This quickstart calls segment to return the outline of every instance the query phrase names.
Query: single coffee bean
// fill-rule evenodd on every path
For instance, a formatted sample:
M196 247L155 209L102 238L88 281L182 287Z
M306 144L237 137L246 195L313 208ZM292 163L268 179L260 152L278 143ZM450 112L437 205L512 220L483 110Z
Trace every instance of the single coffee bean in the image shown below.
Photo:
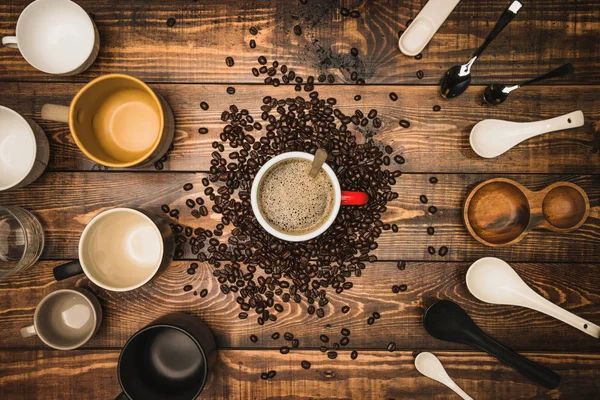
M343 337L340 341L340 345L343 346L344 346L348 345L350 341L348 337Z
M320 340L324 343L328 343L329 341L329 337L327 335L321 334L320 336Z
M397 233L399 230L398 225L396 224L392 224L391 228L394 233Z
M337 353L336 351L329 351L327 354L328 358L331 359L336 359L338 354Z
M396 101L398 100L398 95L396 93L392 92L389 95L390 99L395 102Z
M394 352L396 348L396 344L394 342L390 342L387 346L387 350L390 352Z
M356 84L359 85L364 85L366 83L364 79L363 78L359 78L356 80Z
M429 182L432 184L437 184L438 182L438 178L436 177L430 177Z
M208 292L208 290L207 289L203 289L202 291L201 289L200 296L201 297L203 298L207 296Z
M241 312L238 314L238 318L244 320L242 319L247 319L248 315L246 312Z
M372 316L374 317L372 318L379 319L380 319L381 315L377 312L373 312Z
M186 183L183 187L183 188L185 191L189 191L193 189L193 184L189 183Z
M435 232L435 228L433 227L428 227L427 230L427 234L430 235L434 235Z
M435 214L437 212L437 208L434 206L430 206L428 209L428 210L431 214Z
M395 293L399 293L400 289L399 291L399 286L397 285L393 285L392 288L392 292Z
M274 332L271 336L273 340L275 340L279 339L280 335L278 332Z
M403 292L407 290L407 286L406 284L403 284L399 285L399 289L402 293Z
M421 195L420 198L419 197L421 203L426 204L428 203L428 199L426 195Z
M203 101L200 104L201 109L206 111L207 110L209 109L209 106L207 102Z
M361 96L359 95L355 95L354 98L355 101L359 101L361 100Z
M250 334L250 340L254 343L258 342L258 337L256 335L252 334L251 336Z
M301 367L306 370L310 369L311 365L312 364L308 361L302 361L301 363Z
M234 60L233 58L229 56L230 57L226 57L226 65L229 67L233 67L234 65Z
M250 26L249 31L252 35L257 35L258 33L258 29L255 27L251 27Z
M441 246L438 252L439 255L443 257L448 253L448 248L445 246Z
M341 334L344 336L349 336L350 334L350 330L346 328L342 328L341 330Z
M346 8L342 7L340 10L341 15L346 17L350 15L350 10Z
M357 10L352 10L350 13L350 17L355 18L359 18L360 16L360 12Z
M280 353L283 354L288 354L290 352L290 348L287 346L282 346L280 349Z
M352 56L357 57L359 53L357 48L352 47L354 48L351 48L350 52Z
M256 41L253 39L252 38L249 42L249 47L253 49L256 48Z
M164 203L161 207L162 212L165 213L169 213L170 209L171 208L167 205L165 204Z
M262 65L265 65L267 62L267 60L265 56L260 56L258 59L258 63Z
M404 157L400 155L396 155L395 157L394 155L394 161L398 164L404 164L405 162L405 161Z
M260 379L267 380L268 378L268 373L261 373L260 377L262 378Z
M353 351L352 351L351 355L351 359L354 360L356 360L358 356L358 352L355 350Z
M350 311L350 307L346 305L341 308L342 313L346 314L347 313Z
M441 106L437 105L434 105L433 107L433 111L435 112L439 112L441 110Z
M328 348L325 346L320 346L319 350L324 353L328 351Z
M406 265L407 265L406 261L398 261L397 266L398 269L400 270L404 270L406 269Z
M417 71L416 75L418 79L422 79L424 76L424 72L422 70L418 70L420 71Z
M299 340L297 339L293 339L291 342L293 348L298 348L299 346Z
M302 29L300 25L295 25L297 26L294 26L293 30L295 34L299 36L302 35Z
M276 375L276 371L272 370L270 371L269 371L267 375L269 379L271 379L275 377Z
M414 57L415 60L421 60L423 56L422 53L420 53L415 56Z
M427 248L429 254L432 255L436 254L434 253L436 252L434 247L432 246L428 246L428 250Z
M228 94L233 95L231 94L235 94L235 88L233 87L228 87L226 90Z
M294 336L292 333L288 332L287 332L285 333L284 334L284 339L288 341L289 341L293 340Z
M184 291L187 292L191 291L193 287L191 286L193 285L188 285L184 286Z
M406 120L400 120L399 123L400 126L404 128L409 128L410 126L410 122Z
M203 127L202 128L198 128L200 129L198 130L199 134L206 134L210 131L207 128Z
M375 321L376 320L372 317L369 317L367 320L368 325L373 325Z
M173 27L176 23L176 19L174 18L169 18L166 23L168 27Z

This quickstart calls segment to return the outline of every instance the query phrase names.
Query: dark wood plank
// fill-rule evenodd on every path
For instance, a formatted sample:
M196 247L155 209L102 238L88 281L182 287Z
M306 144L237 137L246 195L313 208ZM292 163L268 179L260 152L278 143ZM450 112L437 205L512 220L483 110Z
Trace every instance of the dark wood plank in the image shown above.
M385 125L374 138L384 145L390 144L408 160L401 168L406 172L427 172L431 171L462 172L530 173L535 172L598 173L600 169L600 154L597 147L600 133L594 133L594 123L600 119L600 99L597 95L599 87L544 86L527 88L512 94L510 100L498 107L481 106L482 87L474 87L459 100L447 102L441 99L436 88L409 86L367 86L359 88L348 86L316 86L322 97L337 97L339 109L350 115L358 108L366 113L372 108L377 109ZM235 96L226 94L226 85L153 85L170 103L175 113L177 130L174 149L165 163L165 170L186 171L207 171L210 166L212 144L225 125L220 119L220 114L232 104L247 109L259 120L263 96L294 97L298 94L290 87L272 87L238 84ZM51 145L50 170L91 170L99 167L84 156L74 143L66 125L40 120L40 110L44 103L68 104L82 84L4 83L0 92L0 104L13 108L35 119L49 135ZM477 156L469 146L469 134L473 126L481 120L489 118L526 122L555 117L579 109L585 113L586 125L577 129L553 133L529 140L496 159L488 160ZM402 118L411 121L410 129L404 129L397 124ZM398 102L392 102L388 95L393 91L400 95ZM201 110L198 104L204 100L211 106L208 111ZM198 135L199 127L209 128L209 135ZM357 92L363 95L359 103L352 99ZM441 112L432 112L433 105L441 105ZM155 170L152 165L145 170Z
M456 399L455 395L441 384L420 375L414 367L414 359L411 352L395 352L369 351L361 352L356 361L350 361L349 354L344 350L336 360L329 360L326 355L315 351L297 351L284 356L275 351L220 350L212 381L201 394L202 399L315 399L400 399L431 400ZM119 351L114 350L64 352L46 351L0 352L0 396L9 399L68 400L89 395L99 399L113 398L119 391L116 370ZM591 394L600 391L600 373L597 367L600 356L552 353L545 354L525 353L528 357L549 367L562 376L561 386L553 390L538 387L521 374L485 354L472 352L438 352L438 356L450 375L464 390L475 398L490 400L501 399L551 399L574 400L589 399ZM275 369L277 376L269 381L260 380L260 373ZM299 366L302 359L312 363L310 370L304 370Z
M579 185L588 193L592 208L587 222L577 230L570 233L558 233L535 229L517 245L492 249L479 243L469 235L462 221L462 207L469 190L480 182L494 177L486 174L450 174L438 175L439 183L435 185L429 184L429 174L404 174L393 189L400 194L398 199L388 203L388 209L382 219L385 223L398 224L400 232L384 231L378 242L380 246L373 253L381 260L398 260L471 261L484 256L498 256L508 261L569 262L576 260L595 262L600 261L600 175L573 176L569 175L505 175L533 190L539 190L556 181L570 181ZM215 214L197 220L188 213L185 200L203 194L201 179L205 174L179 173L134 173L126 172L100 173L94 172L45 173L35 184L26 188L0 193L0 203L25 207L35 212L45 226L46 246L43 257L47 259L71 259L77 257L77 245L80 234L89 220L99 212L116 206L139 207L159 214L161 205L166 204L182 210L179 223L213 229L220 218ZM444 244L451 250L444 258L427 253L428 245L437 249ZM194 184L193 191L185 192L182 188L187 181ZM427 226L434 226L437 233L433 236L426 235ZM421 204L419 198L424 193L429 199L429 204ZM428 212L429 205L435 205L439 211L433 215ZM221 240L226 241L229 234L227 230Z
M407 21L415 17L426 0L361 2L330 0L311 1L304 6L295 1L254 0L250 2L225 2L217 0L194 2L187 0L162 1L110 0L105 1L79 0L79 4L95 16L101 39L100 55L90 70L75 77L55 77L35 71L16 51L0 48L0 80L86 81L101 74L118 71L132 74L146 80L157 82L262 82L249 73L259 55L285 63L304 76L326 73L335 74L338 82L350 82L347 67L358 70L368 83L437 84L443 73L453 65L466 62L488 34L506 6L507 1L491 0L461 3L433 39L420 61L402 55L398 48L398 31L404 29ZM600 61L600 22L596 0L560 1L540 0L526 3L522 11L486 52L475 68L474 81L480 84L491 80L516 82L532 78L569 61L574 63L577 75L558 81L579 84L600 83L600 72L596 67ZM0 4L0 36L14 34L17 17L30 0L8 0ZM339 12L340 4L357 7L361 14L360 19L342 18ZM235 66L227 69L224 59L228 56L235 56ZM352 46L359 48L358 60L348 55ZM297 37L292 28L298 24L303 28L303 34ZM258 36L252 36L248 31L253 25L260 29ZM417 70L425 71L425 78L419 81L415 74ZM247 43L254 38L258 47L252 51ZM174 27L167 27L166 20L176 18Z
M326 318L319 319L306 313L307 303L283 303L278 295L275 300L284 306L283 312L277 314L278 320L259 327L253 313L246 321L238 320L239 309L235 301L236 295L221 293L211 265L202 263L194 276L187 275L190 262L175 262L151 283L139 290L129 293L108 293L81 277L56 283L51 269L61 261L41 262L30 270L0 281L0 304L4 305L0 318L0 348L45 348L39 339L21 339L17 333L21 327L31 323L36 305L46 295L57 289L75 286L89 288L99 297L104 313L104 320L100 332L85 346L93 348L119 347L137 330L164 314L177 311L189 313L203 319L212 330L221 348L280 348L286 341L270 339L273 332L292 332L300 341L300 348L318 348L321 344L319 334L330 335L332 343L340 339L340 330L344 327L351 330L349 349L384 349L391 340L401 349L465 349L469 347L437 340L429 336L422 327L422 318L425 309L438 299L452 299L465 308L483 330L507 346L524 351L560 351L600 353L600 343L595 339L557 320L524 308L492 305L480 302L469 293L465 283L465 275L470 263L444 263L408 262L405 270L399 271L395 263L378 262L369 264L360 278L353 277L354 288L341 294L329 293L330 304L325 307ZM600 323L600 275L595 264L530 264L512 263L515 270L539 293L551 301L592 322ZM383 316L372 327L365 322L375 310ZM394 285L407 284L407 291L394 294L390 288ZM203 289L209 291L205 299L192 293ZM345 304L352 309L346 315L339 311ZM256 344L248 340L252 333L260 339ZM183 287L189 284L193 286L192 292L184 292Z

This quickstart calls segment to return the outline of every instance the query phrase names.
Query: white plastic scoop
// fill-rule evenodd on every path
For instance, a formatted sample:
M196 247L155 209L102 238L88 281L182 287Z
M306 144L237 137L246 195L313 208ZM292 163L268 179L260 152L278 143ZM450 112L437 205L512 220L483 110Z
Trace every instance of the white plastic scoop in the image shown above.
M418 355L415 360L415 366L418 371L425 376L428 377L445 385L451 389L460 396L463 400L473 400L473 398L463 391L450 377L437 357L433 354L429 352L423 352Z
M408 27L399 39L399 47L403 54L410 56L416 56L423 50L456 6L461 0L429 0L413 21Z
M499 156L518 144L533 137L547 133L562 130L580 127L584 124L584 115L580 110L554 118L535 122L525 123L518 123L507 121L492 119L483 120L475 125L472 130L470 136L470 143L473 150L480 156L486 158L493 158Z
M471 265L466 275L467 287L474 296L482 301L494 304L511 305L526 307L544 313L568 324L596 338L600 338L600 327L563 309L547 300L532 290L513 269L509 264L498 258L489 257L480 259Z

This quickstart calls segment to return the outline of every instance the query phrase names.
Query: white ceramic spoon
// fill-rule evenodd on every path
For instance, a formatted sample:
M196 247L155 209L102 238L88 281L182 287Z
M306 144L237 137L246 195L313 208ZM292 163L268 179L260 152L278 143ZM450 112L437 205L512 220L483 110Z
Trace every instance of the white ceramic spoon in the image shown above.
M550 302L531 289L514 270L509 264L498 258L489 257L480 259L471 265L466 275L467 287L474 296L482 301L495 304L523 306L544 313L568 324L596 338L600 338L600 327Z
M518 144L533 137L547 133L562 130L580 127L584 124L584 115L580 110L554 118L540 121L525 123L518 123L507 121L492 119L488 119L481 121L474 126L470 135L470 143L473 150L480 156L486 158L493 158L499 156Z
M418 355L415 360L415 366L418 371L425 376L428 377L445 385L451 389L460 396L463 400L473 400L473 398L463 391L449 376L438 358L430 352L423 352Z

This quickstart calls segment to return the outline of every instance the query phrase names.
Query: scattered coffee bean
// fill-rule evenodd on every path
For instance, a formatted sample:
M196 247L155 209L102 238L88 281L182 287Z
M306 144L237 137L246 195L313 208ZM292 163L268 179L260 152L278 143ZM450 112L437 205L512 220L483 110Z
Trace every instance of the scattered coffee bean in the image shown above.
M191 291L193 287L191 286L193 285L185 285L184 287L184 291L187 292Z
M404 128L409 128L410 126L410 122L406 120L400 120L399 123L400 126Z
M395 157L394 155L394 160L397 164L401 164L400 165L405 163L405 159L404 157L400 155L396 155Z
M198 128L200 129L198 130L199 134L206 134L210 131L207 128L203 127L202 128Z
M372 317L369 317L367 320L368 325L373 325L375 321L376 320Z
M352 56L357 57L359 53L357 48L352 47L354 48L351 48L350 52Z
M435 228L433 227L428 227L427 230L427 234L430 235L434 235L435 232Z
M227 93L231 95L235 94L235 88L233 87L228 87L226 90Z
M350 10L346 8L342 7L340 10L341 15L346 17L350 15Z
M433 206L430 206L428 209L428 210L431 214L435 214L437 211L437 207Z
M226 57L226 65L229 67L233 67L234 65L234 60L233 58L229 56L230 57Z
M256 335L252 334L251 336L250 334L250 340L254 343L258 342L258 337Z
M445 246L441 246L438 252L439 255L443 257L448 253L448 248Z
M355 18L359 18L360 16L360 12L357 10L352 10L350 13L350 17Z
M377 312L373 312L372 314L373 318L378 319L380 319L381 315Z
M351 352L351 358L352 360L356 360L358 356L358 352L355 350Z
M258 63L262 65L265 65L267 62L267 60L265 56L262 56L258 57Z
M201 289L200 296L201 297L203 298L207 296L208 292L208 290L207 289L203 289L202 291Z
M288 332L287 332L285 333L284 334L284 339L288 341L290 341L294 339L294 335L292 333Z
M403 292L407 290L407 286L406 284L403 284L399 285L399 289L402 293Z
M322 334L321 336L320 334L320 340L324 343L328 343L329 341L329 337L326 335Z
M167 205L165 204L164 203L161 207L162 212L165 213L169 213L170 209L171 208Z
M432 246L428 246L428 250L427 248L429 254L432 255L436 254L434 253L436 252L434 247Z
M249 42L249 47L253 49L256 48L256 41L253 39L252 38ZM258 76L257 74L256 76Z
M168 27L173 27L176 23L176 19L174 18L169 18L166 23Z
M343 337L342 339L341 337L340 344L342 346L346 346L348 345L350 341L348 337Z
M271 379L275 377L276 375L276 371L272 370L270 371L269 371L267 375L269 379Z
M244 320L242 319L246 319L248 318L248 314L245 312L241 312L238 314L238 318Z
M422 53L417 54L414 58L416 60L421 60L423 56Z
M327 354L328 358L331 359L336 359L338 354L337 353L336 351L329 351Z
M396 101L398 100L398 95L396 93L392 92L389 95L390 99L395 102Z
M395 293L399 293L399 286L397 285L393 285L392 288L392 292Z
M328 351L328 348L325 346L320 346L319 350L324 353Z
M189 183L185 183L187 184L184 184L183 188L185 191L189 191L193 189L193 184Z
M290 352L290 348L287 346L282 346L280 349L280 353L283 354L288 354Z
M209 109L209 106L207 102L203 101L200 104L201 109L206 111L207 110Z
M406 263L407 265L406 261L398 261L397 266L398 269L401 270L405 270L406 268Z
M261 379L266 380L268 379L268 373L261 373Z
M301 363L301 367L306 370L310 369L311 365L312 364L308 361L302 361Z
M416 75L418 79L422 79L424 76L424 72L422 70L418 70L420 71L417 71Z
M350 334L350 330L346 328L342 328L341 330L341 334L344 336L349 336Z
M406 24L406 28L408 28L410 26L413 21L413 19L408 19L410 20L407 20Z
M257 35L258 33L258 29L255 27L251 27L250 26L249 31L252 35Z
M428 203L428 199L426 195L421 195L420 198L419 197L421 203L426 204Z
M347 306L343 306L341 309L342 313L346 314L347 313L350 311L350 307L346 305Z
M361 96L359 95L355 95L354 98L355 101L359 101L361 100Z
M280 335L278 332L276 332L272 334L271 337L274 341L275 340L279 339Z
M394 352L396 348L396 344L394 342L390 342L387 346L387 350L390 352Z
M434 105L433 107L433 111L435 112L439 112L441 110L441 106L437 105Z
M302 35L302 29L300 25L295 25L297 26L294 26L293 30L295 34L299 36Z
M298 339L294 339L290 342L292 343L292 347L294 348L298 348L299 346L299 341Z
M438 182L438 178L436 177L430 177L429 182L432 184L437 184Z

